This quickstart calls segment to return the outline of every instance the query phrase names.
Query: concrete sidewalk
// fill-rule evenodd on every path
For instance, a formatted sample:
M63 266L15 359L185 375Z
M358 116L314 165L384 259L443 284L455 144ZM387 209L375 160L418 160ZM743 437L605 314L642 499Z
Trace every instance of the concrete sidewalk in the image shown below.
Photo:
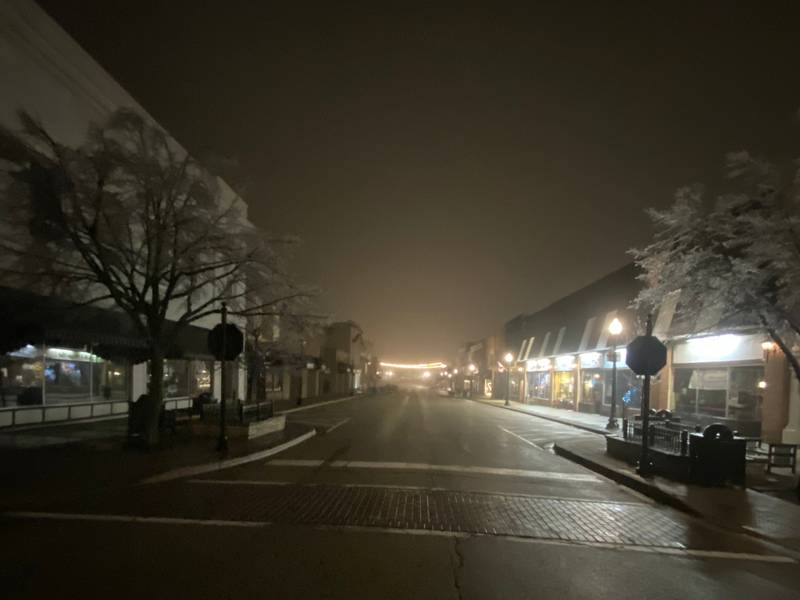
M707 487L682 483L656 476L644 479L637 474L634 467L611 457L606 452L605 439L589 437L556 443L554 449L556 453L659 501L704 519L718 526L763 538L796 551L800 551L800 506L751 489L724 487ZM753 465L752 469L763 469L763 465Z
M160 448L148 452L128 447L126 419L112 421L74 424L13 433L5 432L1 435L26 435L26 443L8 443L0 448L0 479L3 483L3 493L0 499L0 509L32 507L61 498L67 498L100 490L128 486L169 473L201 469L223 468L231 461L244 462L250 457L258 458L270 449L295 442L299 443L314 433L313 427L287 422L285 430L251 440L230 439L228 453L223 457L215 450L216 440L209 437L193 436L190 431L180 428L175 435L164 433ZM33 445L34 436L41 437L41 445Z
M609 432L604 428L608 417L560 409L512 402L506 407L503 400L475 399L486 404L554 421L597 433L597 437L588 436L577 439L557 442L553 447L556 453L658 501L703 519L720 527L758 537L800 552L800 505L751 489L706 487L681 483L660 477L641 478L636 472L634 467L607 454L605 437ZM758 488L764 481L763 464L748 465L748 484ZM784 480L794 480L785 475Z
M562 409L537 405L526 404L514 401L510 401L508 406L505 406L505 401L501 400L481 398L473 398L475 401L543 418L603 435L609 434L605 427L608 420L607 416L589 413L583 413L572 410Z

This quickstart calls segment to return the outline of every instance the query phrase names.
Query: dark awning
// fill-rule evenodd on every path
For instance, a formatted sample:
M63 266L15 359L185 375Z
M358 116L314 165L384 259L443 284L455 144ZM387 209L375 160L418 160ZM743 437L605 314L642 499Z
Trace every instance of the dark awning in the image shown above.
M61 299L47 297L16 289L0 287L0 314L4 315L0 323L0 354L13 351L27 344L55 346L77 346L90 348L93 353L108 359L125 359L140 363L148 358L148 344L146 339L136 328L128 315L117 310L72 304ZM178 332L175 343L166 350L166 358L183 359L214 360L207 346L207 330L197 326L185 325Z

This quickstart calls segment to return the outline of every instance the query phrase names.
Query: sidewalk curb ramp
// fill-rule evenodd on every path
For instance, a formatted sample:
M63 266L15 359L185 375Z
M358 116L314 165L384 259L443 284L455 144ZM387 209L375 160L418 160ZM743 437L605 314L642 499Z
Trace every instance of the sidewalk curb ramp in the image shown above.
M312 428L310 430L281 444L253 453L238 457L174 469L139 481L138 485L160 483L176 479L194 476L230 468L262 459L279 453L316 436L316 429Z

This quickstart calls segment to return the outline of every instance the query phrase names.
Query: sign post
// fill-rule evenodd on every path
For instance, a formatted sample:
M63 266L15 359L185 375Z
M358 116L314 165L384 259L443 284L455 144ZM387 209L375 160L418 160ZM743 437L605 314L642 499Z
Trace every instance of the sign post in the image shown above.
M666 365L667 350L663 343L652 335L652 315L647 316L646 335L637 337L627 346L626 363L633 372L644 377L644 381L642 393L641 414L642 436L641 453L638 470L640 475L645 476L650 475L649 448L649 421L651 376L656 374Z
M223 301L221 309L221 323L213 328L208 335L208 346L210 351L221 364L220 424L220 428L217 446L218 451L225 452L228 448L228 441L226 431L226 417L227 367L227 361L236 359L241 354L244 343L244 336L235 325L227 323L227 305Z

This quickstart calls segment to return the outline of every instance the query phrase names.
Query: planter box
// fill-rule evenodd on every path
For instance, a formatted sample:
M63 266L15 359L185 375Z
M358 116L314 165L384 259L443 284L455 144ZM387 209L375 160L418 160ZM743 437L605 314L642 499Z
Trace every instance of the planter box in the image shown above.
M690 474L691 460L688 456L682 456L665 452L651 447L648 454L649 458L653 465L655 473L674 480L685 482L691 482ZM607 452L610 456L626 462L631 465L636 465L640 457L641 443L627 440L613 436L606 436Z
M228 423L226 427L227 434L229 438L244 439L252 439L272 433L282 431L285 427L285 415L279 416L252 422L245 424L235 423ZM219 426L218 422L208 423L198 422L192 422L192 434L204 436L213 437L219 435Z

